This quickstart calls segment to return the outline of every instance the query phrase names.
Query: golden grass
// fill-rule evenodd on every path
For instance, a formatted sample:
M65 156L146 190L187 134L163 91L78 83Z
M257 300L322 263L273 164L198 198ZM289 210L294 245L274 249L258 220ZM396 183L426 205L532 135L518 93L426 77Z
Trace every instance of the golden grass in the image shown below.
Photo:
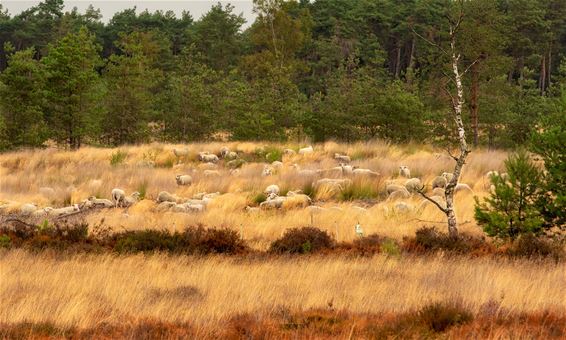
M407 214L396 214L393 208L395 202L384 201L385 180L404 181L396 177L399 165L409 165L413 176L421 178L424 183L430 183L434 177L445 171L451 171L453 163L442 151L426 145L397 146L377 141L368 143L342 144L329 142L315 146L315 152L307 157L296 155L283 157L284 167L273 176L267 177L260 176L264 163L252 162L244 165L239 176L234 177L220 164L221 178L207 178L202 175L201 165L195 161L198 151L218 152L223 145L249 156L262 147L297 148L304 145L287 145L252 143L248 142L223 144L217 143L180 145L158 144L122 147L118 149L84 148L74 152L50 149L13 152L0 155L0 202L9 202L6 212L17 211L22 203L35 203L40 206L62 206L70 202L76 203L92 195L109 198L111 190L117 186L129 192L138 191L143 187L147 187L146 200L127 210L107 210L88 215L87 221L92 225L104 219L106 225L116 228L137 229L153 228L178 229L188 225L200 223L211 227L220 226L235 228L243 232L243 236L257 248L263 249L288 228L309 225L312 220L316 226L331 232L341 241L355 238L353 227L358 221L367 233L377 233L398 239L413 233L419 226L435 224L442 229L444 218L433 206ZM245 212L245 207L252 202L252 198L270 184L277 184L284 190L302 189L315 179L298 176L291 164L298 163L302 169L330 169L338 164L332 157L335 152L348 154L356 159L353 164L379 172L381 177L354 181L356 185L368 186L368 191L379 199L348 202L338 201L336 193L319 191L316 204L330 209L312 215L308 210L299 208L281 211L272 211L249 214ZM157 212L153 200L163 189L182 197L189 197L199 192L219 192L225 195L216 199L205 213L196 215ZM469 184L480 197L486 194L484 174L490 170L500 170L507 153L500 151L473 150L460 181ZM457 212L462 230L472 233L480 232L473 219L473 194L459 194ZM194 178L194 185L187 187L178 187L175 182L175 174L190 173ZM189 148L190 154L178 166L166 167L178 162L172 152L172 148ZM112 166L109 159L119 150L127 155L123 164ZM417 196L405 201L416 208L421 204L422 198ZM55 193L54 197L40 193L40 187L52 187ZM143 161L153 161L158 167L150 168L143 166ZM355 206L367 208L366 213Z
M414 310L435 301L460 300L473 312L478 312L483 305L491 301L499 302L502 308L515 313L549 310L561 315L566 314L566 277L563 264L540 262L483 259L407 258L388 258L383 256L359 259L320 257L252 261L214 257L203 259L188 257L170 257L165 255L116 257L111 255L77 256L62 259L16 250L1 253L2 280L0 287L0 323L13 324L26 321L34 323L49 322L61 327L93 327L100 323L118 323L122 320L132 320L148 318L170 322L189 322L203 325L214 326L239 313L267 313L282 307L297 310L325 308L331 300L335 309L357 313L404 312Z

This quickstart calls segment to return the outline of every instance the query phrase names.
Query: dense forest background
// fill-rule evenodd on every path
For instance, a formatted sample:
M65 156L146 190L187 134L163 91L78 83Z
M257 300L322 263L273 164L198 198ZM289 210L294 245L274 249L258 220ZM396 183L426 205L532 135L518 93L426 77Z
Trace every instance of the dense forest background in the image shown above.
M0 148L40 147L51 141L73 149L85 145L115 145L153 141L187 142L225 138L236 140L329 140L353 141L379 138L397 142L422 141L434 143L449 143L452 137L450 96L452 85L449 70L449 59L441 50L448 42L448 19L455 10L464 10L464 21L457 37L465 72L466 119L471 143L493 147L512 147L525 143L539 122L549 116L566 114L566 0L356 0L329 0L307 1L254 0L256 20L244 30L245 20L229 6L216 5L197 21L188 12L177 18L172 12L141 12L131 9L117 13L107 24L102 23L99 11L91 6L85 13L63 12L63 0L47 0L13 17L0 7Z

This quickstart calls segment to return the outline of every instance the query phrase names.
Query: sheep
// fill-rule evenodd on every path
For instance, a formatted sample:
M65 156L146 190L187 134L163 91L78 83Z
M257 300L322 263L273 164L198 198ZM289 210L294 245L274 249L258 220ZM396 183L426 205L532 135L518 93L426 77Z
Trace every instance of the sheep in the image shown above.
M176 206L177 205L175 202L165 201L160 203L159 203L157 207L157 211L164 211L169 210Z
M231 169L229 172L230 175L233 176L239 176L241 172L241 170L239 169Z
M269 199L261 203L260 204L260 209L268 209L273 208L280 209L283 205L287 197L271 196L273 198L267 198Z
M283 167L283 163L279 161L273 161L271 164L271 165L274 169L278 169L277 170L282 168Z
M27 204L23 204L20 208L20 213L23 215L30 215L32 214L38 209L36 205L32 203L25 203Z
M158 203L169 202L177 202L178 200L178 198L174 195L171 194L166 191L162 191L158 193L157 201Z
M81 210L83 210L90 209L95 207L94 203L87 198L79 203L79 206Z
M379 176L379 173L373 171L369 169L355 168L357 169L353 169L353 175L361 175L375 177Z
M199 152L198 159L202 162L209 163L207 162L213 163L217 163L219 159L217 155L213 154L211 154L208 152Z
M325 208L319 206L311 205L309 206L307 206L306 209L311 213L320 213L326 210Z
M48 216L49 211L53 210L53 208L49 207L45 207L47 208L39 209L37 210L32 213L32 217L39 218L44 218Z
M391 192L386 200L391 201L399 199L406 199L410 197L411 195L404 187L403 189Z
M436 196L439 196L444 197L445 195L445 189L443 188L437 188L439 187L432 189L432 194Z
M246 206L245 211L248 213L257 213L261 210L259 209L261 208L255 207Z
M447 183L451 181L452 181L452 180L454 176L452 173L444 172L443 172L441 176L445 178L447 182Z
M204 170L203 173L205 177L220 177L220 172L217 170Z
M351 162L351 158L350 157L346 155L342 155L338 153L335 153L334 155L334 159L340 161L342 163L349 163Z
M178 186L182 186L191 185L193 180L191 176L189 175L176 175L176 182Z
M232 151L230 151L225 157L225 159L234 160L238 158L238 154L236 152Z
M46 210L50 216L58 217L76 212L80 211L79 205L75 203L75 205L65 207L57 209L52 209Z
M294 155L297 153L294 150L290 149L286 148L288 149L284 149L283 152L284 155Z
M473 193L473 191L469 185L464 183L459 183L455 186L454 191L454 193L465 191L472 193Z
M110 208L114 206L114 205L110 200L106 199L99 199L94 196L92 196L87 199L91 202L92 202L93 206L96 207Z
M124 199L126 195L124 190L116 188L112 190L111 194L112 200L114 203L115 207L119 207L118 206Z
M183 149L179 149L175 148L172 150L175 156L179 159L182 157L184 157L188 156L189 152L189 150L185 148Z
M318 187L327 185L334 188L335 187L341 190L345 187L349 185L353 182L349 179L338 179L324 178L319 180L314 184L315 189L316 188L320 188Z
M441 207L446 208L446 204L444 200L441 196L436 196L437 195L434 196L428 197L440 205ZM433 205L433 203L426 199L423 199L420 203L418 209L420 211L426 208L427 206L432 205Z
M392 183L386 185L386 190L387 194L390 194L396 191L406 191L408 192L405 186L400 185Z
M338 177L343 175L343 168L340 166L328 169L326 169L316 170L316 173L323 176L329 176Z
M312 204L312 200L308 195L302 194L294 194L285 198L284 197L283 207L285 208L306 207L311 205Z
M135 192L130 195L125 197L122 202L122 206L125 207L129 207L133 205L139 201L140 197L141 194L139 192Z
M279 195L280 191L280 189L278 185L273 184L266 187L266 189L264 191L265 194L268 195L273 193L277 195Z
M418 178L412 178L408 180L407 180L404 185L409 192L417 192L423 188L423 186L421 180Z
M205 210L206 206L202 204L186 204L186 209L187 207L188 212L195 212L197 213L202 212Z
M353 175L353 170L358 168L348 165L347 165L343 163L339 163L341 164L339 165L342 169L342 174L347 176L352 175Z
M226 164L226 167L231 168L236 168L246 163L244 160L239 159L235 159L230 161L229 160Z
M411 178L410 171L409 167L404 165L403 165L399 167L399 175L400 177Z
M298 153L301 155L303 155L310 154L314 152L314 150L312 146L310 146L303 148L299 149Z
M265 165L262 171L262 176L271 176L273 172L273 168L271 166L267 165Z
M222 158L226 158L230 152L229 148L225 146L220 149L220 157Z
M438 176L434 178L432 182L432 188L433 190L436 188L445 188L447 184L447 180L445 177L441 176Z

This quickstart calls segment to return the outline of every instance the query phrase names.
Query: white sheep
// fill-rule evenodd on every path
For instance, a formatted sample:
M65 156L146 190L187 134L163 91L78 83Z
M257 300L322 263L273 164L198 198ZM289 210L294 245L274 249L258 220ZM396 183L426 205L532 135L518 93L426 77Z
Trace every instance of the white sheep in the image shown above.
M408 166L403 165L399 167L399 175L400 177L411 178L410 170Z
M392 201L400 199L406 199L410 197L412 195L404 188L403 188L400 190L394 191L390 193L387 199L388 201Z
M225 157L225 158L230 160L234 160L238 158L238 154L236 152L232 151L230 151Z
M80 211L79 205L75 203L75 205L65 207L56 209L50 209L46 210L50 216L58 217L76 212Z
M352 184L352 180L348 179L342 179L322 178L324 179L317 180L315 184L314 185L315 188L318 188L322 186L328 186L331 188L335 188L339 190L343 189L347 186Z
M342 168L342 174L348 176L353 175L353 170L358 168L356 167L342 163L341 162L339 166Z
M312 213L320 213L325 211L326 209L322 207L313 205L311 205L306 207L307 210Z
M369 169L357 168L356 168L352 170L353 175L364 176L368 176L375 177L379 176L379 173L376 172Z
M125 197L122 202L122 206L125 207L129 207L133 205L139 201L140 197L141 194L139 192L135 192L130 195Z
M265 202L260 203L260 209L268 209L273 208L280 209L283 205L286 199L286 197L282 197L272 194L271 194Z
M157 207L157 211L166 211L171 209L177 205L175 202L165 201L160 203L159 203Z
M283 163L280 161L273 161L271 164L271 165L273 168L278 170L282 168L283 167Z
M225 146L220 149L220 157L222 158L226 158L230 152L229 148Z
M407 191L406 187L404 186L393 183L391 183L386 185L386 191L389 195L390 194L396 191Z
M200 152L198 156L198 159L202 162L209 163L217 163L219 159L217 155L213 154L211 154L208 152Z
M292 195L288 195L284 199L283 207L287 208L304 207L310 206L312 203L312 199L307 195L303 194L293 193Z
M176 202L180 199L174 195L173 195L166 191L162 191L158 193L157 201L158 203L169 202Z
M94 196L92 196L87 199L95 206L93 207L97 207L110 208L114 206L114 205L110 200L106 199L99 199Z
M265 165L262 171L262 176L271 176L273 172L273 168L271 166L267 165Z
M32 214L38 209L36 205L32 203L25 203L27 204L23 204L20 208L20 213L23 215L30 215Z
M220 177L220 172L217 170L207 170L209 169L205 170L204 169L203 173L205 177Z
M474 192L468 184L463 183L459 183L455 186L454 191L454 193L461 192L467 192L472 193Z
M118 206L124 199L126 195L124 190L116 188L114 189L113 189L111 193L111 197L115 207L119 207Z
M236 177L240 175L241 174L241 170L239 169L230 169L229 173L231 176L235 176Z
M179 149L175 148L172 150L175 156L179 159L182 157L184 157L188 156L189 152L189 150L185 148L183 149Z
M257 213L261 210L259 209L261 208L255 207L246 206L245 211L248 213Z
M399 214L402 214L410 212L412 209L412 205L409 204L405 202L397 202L394 207L394 211Z
M303 148L299 149L299 152L297 152L301 155L309 154L314 152L314 150L312 146L310 146Z
M176 181L177 185L182 186L191 185L193 180L191 175L176 175Z
M279 195L280 191L280 189L278 185L272 184L273 185L269 185L264 191L265 194L268 195L272 194L273 193L277 195Z
M35 210L32 214L33 217L37 218L42 217L44 218L48 216L49 211L53 210L53 208L49 207L44 207L46 208Z
M349 163L351 162L351 158L349 156L340 154L339 153L335 153L333 158L341 162L342 163Z
M445 189L443 188L437 188L439 187L432 189L432 194L436 196L439 196L444 197L445 195Z
M433 190L436 188L445 188L447 184L447 180L445 177L441 176L438 176L434 178L432 182L432 188Z
M409 192L416 192L422 189L423 187L421 180L418 178L412 178L408 180L407 180L404 185Z
M453 177L454 177L453 173L445 172L443 172L441 176L445 178L447 182L447 183L451 181L452 181Z
M337 166L329 169L321 169L316 171L317 173L318 174L322 176L329 176L338 177L343 175L343 169L341 166Z

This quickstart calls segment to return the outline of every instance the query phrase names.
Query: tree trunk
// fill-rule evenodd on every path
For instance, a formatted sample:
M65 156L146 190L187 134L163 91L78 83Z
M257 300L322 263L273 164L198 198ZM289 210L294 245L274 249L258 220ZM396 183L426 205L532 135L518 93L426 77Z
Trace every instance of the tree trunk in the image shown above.
M539 77L540 95L543 96L544 96L545 92L546 76L546 57L547 56L543 55L541 63L540 78Z
M397 42L396 53L396 58L394 76L395 74L395 79L399 79L400 71L401 53L401 49L399 41Z
M414 76L413 72L414 68L414 64L415 42L415 37L413 36L411 43L411 47L408 66L406 74L406 81L408 85L412 85Z
M547 78L546 76L547 82L547 88L551 86L551 71L552 63L551 65L552 57L552 48L550 48L548 53L548 57L547 70Z
M473 145L478 147L479 141L479 133L478 104L479 82L479 74L478 63L474 63L471 68L471 76L472 78L471 87L470 108L471 122L473 133Z

